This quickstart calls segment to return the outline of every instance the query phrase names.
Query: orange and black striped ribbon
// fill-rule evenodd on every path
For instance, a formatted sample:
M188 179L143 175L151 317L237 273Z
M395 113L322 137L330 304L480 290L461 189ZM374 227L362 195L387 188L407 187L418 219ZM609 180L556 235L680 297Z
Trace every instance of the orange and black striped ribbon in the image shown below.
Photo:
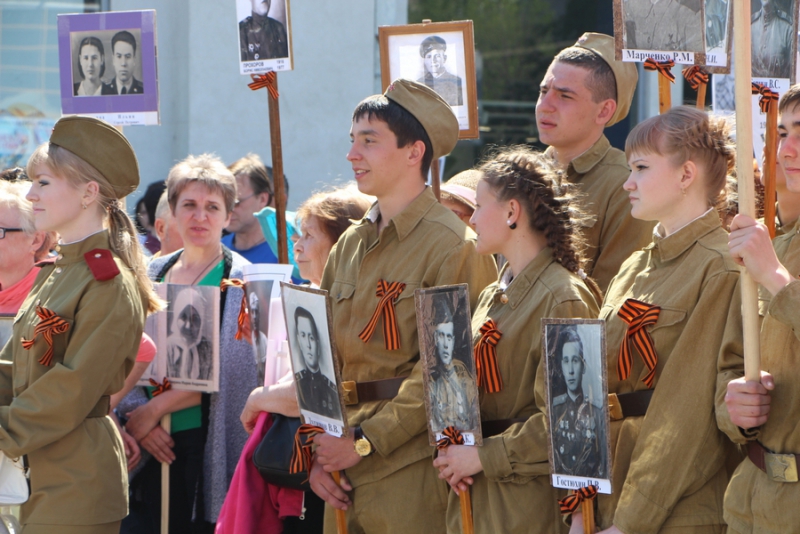
M238 325L235 339L239 341L244 340L252 344L251 335L251 327L247 304L247 295L245 289L245 282L239 279L222 279L220 288L223 292L229 287L237 287L243 290L243 294L237 321Z
M709 74L704 71L699 65L694 65L690 67L684 68L682 72L684 77L688 82L692 88L692 89L697 90L701 84L706 85L709 83Z
M318 434L324 433L324 429L318 426L309 424L303 424L298 429L295 435L291 461L289 468L290 474L296 474L304 471L308 473L310 470L312 462L312 448L314 436ZM307 436L305 442L303 442L303 436Z
M675 77L671 70L675 63L673 60L662 61L660 62L648 57L643 64L645 70L658 71L662 75L666 77L670 82L674 83Z
M38 361L41 365L48 366L51 364L53 355L53 335L64 333L69 329L69 324L54 312L41 306L36 306L36 313L40 320L39 324L35 327L33 339L27 340L23 338L21 343L25 350L29 350L34 344L36 338L40 333L48 345L47 351Z
M759 105L761 112L768 113L773 105L777 105L779 98L779 94L766 87L764 84L751 82L752 95L761 95L759 101Z
M652 305L633 299L627 299L620 309L617 315L628 324L627 332L621 344L618 360L617 370L619 379L624 381L630 375L632 364L632 357L631 340L637 349L649 371L643 382L650 388L654 386L655 374L658 358L654 343L646 327L656 323L660 312L660 307Z
M171 389L172 389L171 383L168 377L164 377L162 384L151 378L150 377L149 382L155 389L152 393L152 397L155 397Z
M379 317L383 317L383 330L386 350L398 350L400 347L400 339L395 308L394 304L397 299L405 288L405 283L395 282L390 283L380 278L377 285L376 295L380 300L369 322L358 336L364 343L368 342L371 338L376 328Z
M464 438L460 431L453 426L447 426L442 432L445 436L437 441L436 446L438 450L444 449L451 445L463 445L465 442Z
M480 327L480 332L481 336L474 349L474 354L476 365L476 375L478 387L484 386L487 393L495 393L503 390L503 382L500 373L497 358L496 347L502 337L502 333L497 329L497 325L493 319L489 319Z
M266 87L272 99L276 100L279 96L279 94L276 85L276 74L273 70L267 73L258 75L251 74L252 82L247 85L252 90L257 90Z
M568 495L558 501L561 513L565 515L573 513L577 510L584 501L594 499L598 493L597 486L591 485L583 487Z

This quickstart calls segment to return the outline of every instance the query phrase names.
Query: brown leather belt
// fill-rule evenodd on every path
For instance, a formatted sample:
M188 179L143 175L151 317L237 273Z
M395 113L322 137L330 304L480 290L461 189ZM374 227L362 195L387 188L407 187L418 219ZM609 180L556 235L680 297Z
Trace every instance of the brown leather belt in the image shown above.
M610 420L614 421L621 420L628 417L639 416L644 416L646 413L654 391L655 390L649 389L629 393L619 394L612 393L608 395Z
M87 416L87 418L96 418L103 417L109 414L110 404L110 396L106 395L101 397L96 405L90 412Z
M398 393L401 385L407 377L396 377L394 378L362 382L348 381L343 381L342 386L344 397L344 404L348 406L366 402L393 399Z
M757 441L752 441L747 443L748 457L754 465L767 474L770 479L777 482L798 482L797 464L800 459L800 455L794 454L782 454L772 453Z
M509 418L511 419L506 419L486 421L481 421L481 428L483 437L490 437L501 434L513 424L526 422L529 418Z

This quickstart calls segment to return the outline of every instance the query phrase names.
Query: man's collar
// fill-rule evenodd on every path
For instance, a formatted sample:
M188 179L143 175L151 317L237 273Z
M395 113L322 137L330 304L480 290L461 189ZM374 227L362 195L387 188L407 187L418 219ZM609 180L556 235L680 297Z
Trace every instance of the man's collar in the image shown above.
M566 171L569 175L571 169L578 174L585 174L591 171L606 155L611 147L610 143L604 133L589 149L579 156L573 159L569 164ZM555 149L549 146L544 153L555 160Z
M404 210L389 221L386 222L386 227L393 223L397 231L398 237L401 241L414 229L424 216L434 205L438 203L433 193L431 188L426 186L423 192L418 195ZM379 203L375 202L362 220L361 224L369 223L376 224L381 216Z

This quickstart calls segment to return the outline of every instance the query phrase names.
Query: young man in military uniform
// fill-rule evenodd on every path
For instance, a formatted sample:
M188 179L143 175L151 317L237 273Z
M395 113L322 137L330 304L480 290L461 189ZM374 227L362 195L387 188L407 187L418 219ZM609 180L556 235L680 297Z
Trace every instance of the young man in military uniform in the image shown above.
M429 36L424 39L420 45L420 55L423 59L424 76L416 81L425 85L436 91L450 106L458 106L463 105L462 84L461 78L448 72L446 68L447 57L446 52L447 45L445 40L438 36Z
M439 534L444 531L448 488L429 464L432 453L428 440L414 298L414 289L467 282L472 307L482 289L497 277L493 258L479 256L475 250L475 234L448 209L440 205L424 181L432 159L449 154L458 139L458 123L448 104L436 93L424 85L408 80L395 80L383 94L367 98L355 108L351 129L352 147L347 155L360 191L378 198L366 216L347 230L331 251L320 286L330 292L332 303L332 328L340 361L350 435L341 439L325 434L315 436L316 451L310 474L311 488L330 505L326 510L326 532L336 532L332 507L346 510L349 532L392 534L410 532ZM341 488L332 480L331 471L342 471Z
M310 312L304 308L297 307L294 314L295 334L296 343L302 355L305 368L294 374L298 390L298 396L302 403L303 408L324 416L339 419L341 415L338 392L334 383L321 372L320 362L321 348L318 328L314 319Z
M774 0L761 0L761 9L752 15L751 24L751 38L752 72L753 77L765 77L790 78L793 57L792 45L795 34L791 20L787 14L778 8Z
M746 445L748 458L741 463L732 477L725 495L724 516L729 532L794 532L800 520L800 511L796 505L800 498L797 464L800 457L800 436L797 431L800 414L800 382L797 378L797 369L800 364L800 315L797 310L800 293L800 223L796 223L790 232L778 237L771 243L766 227L741 214L732 221L729 244L732 257L744 265L769 298L761 330L761 369L761 382L739 378L728 382L725 399L727 412L717 416L719 426L734 442ZM780 104L778 161L786 177L786 186L789 191L800 193L800 85L794 85L782 98Z
M574 328L565 328L559 335L556 345L556 354L559 359L567 392L557 396L553 400L552 428L554 447L555 472L559 474L598 478L606 478L604 452L605 437L601 420L602 414L602 407L594 405L583 393L583 378L586 368L582 342Z
M122 30L112 37L112 60L116 76L109 83L103 83L101 90L101 95L111 95L144 94L144 88L143 83L135 78L134 73L137 63L137 45L134 37L130 32Z
M586 255L589 260L586 270L604 292L624 260L651 242L654 223L635 220L631 217L629 195L622 187L630 173L624 153L611 146L603 131L627 116L638 78L635 64L615 61L614 40L610 36L587 32L573 46L561 51L552 62L540 86L541 91L536 108L537 124L540 140L549 146L546 152L562 170L560 174L567 182L577 185L579 193L583 196L582 209L588 216L583 225L582 233L588 247Z
M278 21L268 16L271 0L252 0L252 11L251 15L239 22L241 61L249 61L288 57L288 39L284 25Z

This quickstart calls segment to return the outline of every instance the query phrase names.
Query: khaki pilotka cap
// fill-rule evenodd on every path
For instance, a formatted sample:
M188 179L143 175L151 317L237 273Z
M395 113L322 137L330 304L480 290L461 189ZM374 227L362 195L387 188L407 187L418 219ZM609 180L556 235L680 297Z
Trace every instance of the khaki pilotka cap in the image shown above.
M449 104L437 93L425 85L405 79L397 79L390 84L383 95L398 104L414 116L422 125L429 137L433 150L433 157L437 158L448 155L453 149L458 139L459 131L458 122Z
M617 108L615 113L606 125L608 127L619 122L628 115L638 80L638 73L635 63L615 60L615 41L610 35L588 32L583 34L573 46L590 50L602 58L610 67L616 79L617 95Z
M457 174L441 185L441 198L454 200L463 204L474 210L476 209L476 191L478 182L484 174L476 169L468 169Z
M138 186L140 181L138 163L133 148L121 132L107 122L91 117L71 115L60 118L55 125L50 139L51 143L71 152L91 165L108 180L118 198L122 198L133 192Z

